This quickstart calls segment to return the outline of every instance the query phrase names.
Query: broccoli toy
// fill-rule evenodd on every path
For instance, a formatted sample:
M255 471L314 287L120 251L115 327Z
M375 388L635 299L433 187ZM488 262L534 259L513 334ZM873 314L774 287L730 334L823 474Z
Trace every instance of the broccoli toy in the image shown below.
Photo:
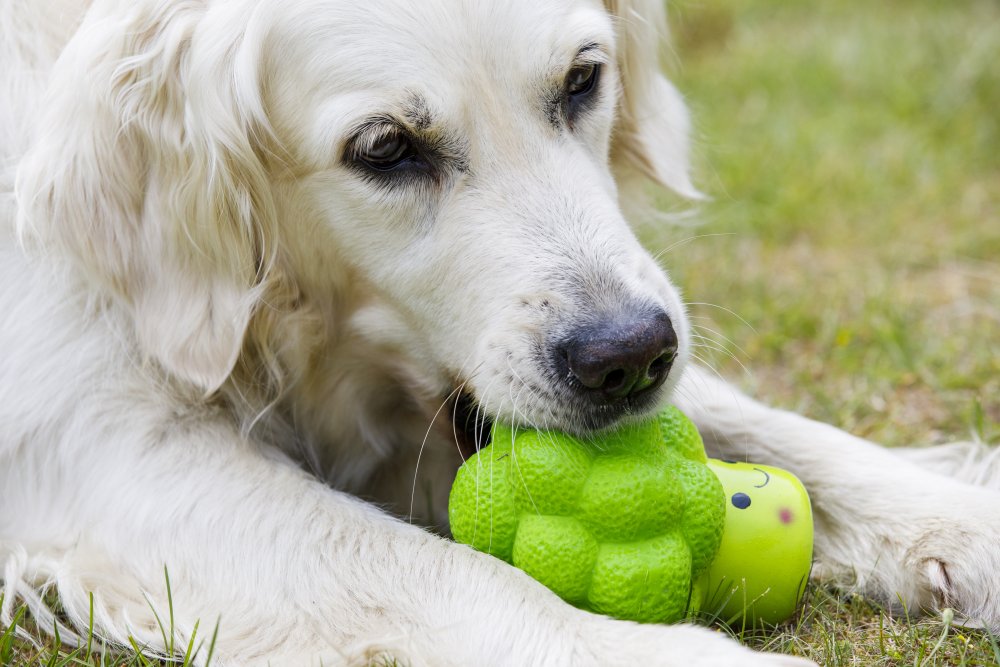
M745 610L752 610L762 589L767 596L773 562L750 572L749 582L740 565L740 540L758 536L753 527L731 531L731 505L760 494L761 475L742 476L739 467L712 460L711 466L729 466L722 482L710 466L696 427L679 411L671 407L653 420L583 440L561 433L494 425L491 444L468 459L459 471L451 491L449 514L454 539L514 564L576 606L618 618L667 623L682 620L711 603L711 613L724 613L742 603ZM779 604L759 614L746 614L754 620L780 621L794 610L806 577L797 577L789 611L785 589ZM808 519L809 549L804 559L811 560L811 519L806 498L806 516L796 505L799 533ZM737 564L721 568L714 562L726 540L725 554ZM758 499L755 516L770 516L767 499Z

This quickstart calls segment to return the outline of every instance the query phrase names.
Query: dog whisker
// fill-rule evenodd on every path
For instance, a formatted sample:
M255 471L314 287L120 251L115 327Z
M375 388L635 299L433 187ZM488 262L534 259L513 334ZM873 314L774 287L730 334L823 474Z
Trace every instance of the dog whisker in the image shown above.
M722 341L727 349L731 346L741 353L744 357L749 358L750 355L740 346L731 339L720 332L706 326L692 323L692 329L710 334L710 336L697 335L701 340L710 340L718 344Z
M412 522L415 499L415 493L421 461L431 433L438 418L444 409L453 399L461 394L469 380L464 380L444 398L431 418L419 446L412 479L409 507L407 519ZM472 377L482 365L481 361L467 376ZM465 368L471 358L471 353L462 364L463 374ZM465 459L459 446L459 456ZM454 434L455 438L457 446L457 434ZM452 424L454 433L454 418Z
M460 392L466 384L463 382L444 399L432 417L419 447L412 480L410 499L408 514L408 520L412 523L415 499L415 493L419 469L423 454L435 422L439 415L448 404L450 400Z
M752 375L747 366L734 354L727 348L717 344L709 339L705 339L702 337L697 337L709 342L692 343L692 349L702 349L714 351L729 357L748 375ZM703 358L696 357L701 363L707 363Z
M732 351L722 344L712 339L694 333L691 337L692 342L691 345L692 349L710 350L721 354L738 362L738 360Z
M663 256L676 249L697 240L713 237L734 236L736 233L707 233L709 234L693 235L679 240L662 249L653 255L653 260L658 263Z
M707 302L686 302L686 306L690 307L695 306L702 306L715 308L721 310L734 317L751 330L755 335L759 332L744 318L734 311L730 309L720 305Z

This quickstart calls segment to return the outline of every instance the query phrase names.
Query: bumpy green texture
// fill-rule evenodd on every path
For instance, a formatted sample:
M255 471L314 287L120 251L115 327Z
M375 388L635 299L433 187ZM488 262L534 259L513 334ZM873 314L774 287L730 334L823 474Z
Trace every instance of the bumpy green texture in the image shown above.
M562 433L494 426L492 443L469 459L458 472L449 501L451 529L455 539L514 564L576 606L619 618L648 622L675 622L696 610L702 593L693 584L705 570L719 549L726 509L723 488L706 463L704 447L695 426L679 411L671 408L652 420L584 441Z

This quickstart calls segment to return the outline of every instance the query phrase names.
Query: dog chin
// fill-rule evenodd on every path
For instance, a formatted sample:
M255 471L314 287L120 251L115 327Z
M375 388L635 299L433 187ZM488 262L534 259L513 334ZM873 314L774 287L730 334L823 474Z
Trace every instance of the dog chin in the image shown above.
M617 403L609 405L599 405L580 412L573 424L562 429L583 436L613 429L624 423L640 420L652 414L662 405L662 397L666 394L660 387L654 391L625 399Z
M450 408L452 435L462 454L465 459L490 444L492 428L494 419L484 410L480 406L473 394L461 391L453 401Z

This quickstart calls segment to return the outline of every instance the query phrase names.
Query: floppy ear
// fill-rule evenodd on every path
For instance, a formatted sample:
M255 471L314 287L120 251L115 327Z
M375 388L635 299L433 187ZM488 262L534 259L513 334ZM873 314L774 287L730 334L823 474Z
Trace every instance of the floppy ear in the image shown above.
M22 234L36 237L46 248L62 251L131 313L140 350L170 372L211 394L227 379L240 353L243 337L263 287L273 215L266 171L251 139L256 129L246 110L254 105L239 98L250 86L235 73L236 42L202 44L195 55L197 27L204 11L193 4L135 3L123 20L99 15L97 3L55 66L37 137L19 167L17 189Z
M638 172L686 197L697 198L703 197L691 183L689 171L689 120L686 107L678 91L663 75L660 69L661 46L666 38L666 10L664 0L605 0L605 7L615 18L618 41L618 64L622 79L623 93L618 119L612 141L612 163L620 177Z

